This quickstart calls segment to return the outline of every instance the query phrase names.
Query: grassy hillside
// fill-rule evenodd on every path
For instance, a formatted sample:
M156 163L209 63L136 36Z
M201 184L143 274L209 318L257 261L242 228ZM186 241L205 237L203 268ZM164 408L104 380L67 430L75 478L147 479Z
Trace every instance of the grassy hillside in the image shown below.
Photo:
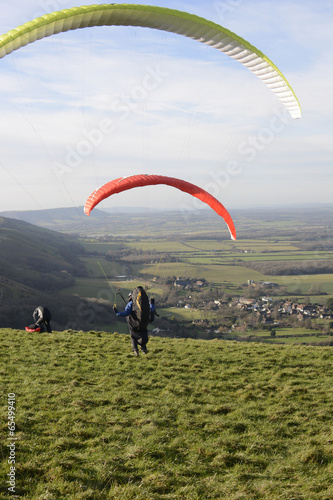
M2 444L1 485L2 498L7 497L8 456L15 458L15 492L25 499L176 499L282 499L327 500L333 497L332 470L332 415L333 411L331 349L300 346L276 346L220 341L150 338L148 356L133 357L128 336L101 332L67 332L33 335L20 331L1 329L0 333L2 406L1 411L1 440ZM15 422L15 449L9 449L8 418L11 425ZM7 396L15 393L15 416L11 404L8 411Z
M22 221L0 217L0 276L11 281L12 289L14 289L14 282L25 285L33 289L46 291L57 290L69 285L74 281L73 277L84 274L84 266L77 257L83 253L83 249L77 241L70 237L50 230L37 227Z
M76 276L84 276L86 272L85 263L79 258L84 252L83 248L78 241L71 237L50 230L37 227L22 221L0 217L0 326L5 327L9 326L22 328L26 325L32 323L32 313L37 305L44 304L51 308L56 323L67 324L75 314L70 315L67 310L80 307L81 300L73 296L62 302L56 297L59 290L74 284ZM83 322L79 327L83 328Z

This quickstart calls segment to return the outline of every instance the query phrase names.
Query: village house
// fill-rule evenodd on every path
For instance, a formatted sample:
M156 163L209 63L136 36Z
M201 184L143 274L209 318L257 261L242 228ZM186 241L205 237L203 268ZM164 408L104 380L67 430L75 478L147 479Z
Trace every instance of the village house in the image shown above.
M183 279L177 278L174 283L175 288L176 287L185 288L190 286L191 284L192 286L192 281L189 279Z

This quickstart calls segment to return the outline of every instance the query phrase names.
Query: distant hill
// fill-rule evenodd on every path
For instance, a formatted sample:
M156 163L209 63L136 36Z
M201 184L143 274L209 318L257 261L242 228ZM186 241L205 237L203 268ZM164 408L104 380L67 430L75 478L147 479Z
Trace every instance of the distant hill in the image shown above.
M125 207L102 210L95 208L89 217L84 214L83 207L75 207L25 211L9 211L0 213L0 217L12 218L27 222L34 225L63 233L74 234L81 236L102 236L106 234L119 236L120 235L135 235L140 234L150 226L153 235L163 224L163 234L177 232L177 228L183 234L184 220L184 213L180 211L164 211L153 208L137 207ZM203 217L215 220L219 220L219 216L212 211L208 210L201 210L197 211L193 211L192 218L201 220ZM186 225L188 221L188 216L186 213Z
M148 214L150 209L146 208L124 207L104 210L94 209L92 215L89 217L84 214L83 206L78 207L60 208L40 210L14 211L5 211L0 213L0 217L4 217L24 221L37 226L67 233L76 233L81 235L94 233L112 227L119 227L123 225L129 214ZM154 212L161 214L162 212L154 209Z
M216 228L222 229L221 237L229 238L221 219L214 211L207 209L185 211L176 206L173 210L162 210L157 207L117 207L100 210L95 208L89 218L83 213L83 206L75 207L38 210L1 212L0 216L8 218L21 220L37 226L65 233L77 234L81 236L102 236L106 234L118 236L131 235L141 235L143 230L154 237L163 227L163 235L183 235L188 233L189 223L196 232L203 231L206 238L209 224L215 236ZM237 234L244 237L246 235L249 222L258 221L258 235L262 236L263 225L259 222L266 223L280 221L292 221L294 227L306 229L311 219L311 227L331 226L333 211L333 204L313 204L306 206L297 205L280 207L261 207L245 209L234 209L230 211L236 226Z
M83 207L76 207L66 208L65 207L61 208L36 210L9 211L0 212L0 216L12 218L25 221L34 224L37 222L43 223L53 221L58 219L63 220L78 220L83 213Z
M83 211L83 207L72 207L68 208L62 208L39 210L17 211L11 211L1 212L0 215L4 217L24 221L34 225L54 230L61 231L69 227L74 228L93 223L108 216L103 212L98 209L94 210L94 217L93 219L86 216Z

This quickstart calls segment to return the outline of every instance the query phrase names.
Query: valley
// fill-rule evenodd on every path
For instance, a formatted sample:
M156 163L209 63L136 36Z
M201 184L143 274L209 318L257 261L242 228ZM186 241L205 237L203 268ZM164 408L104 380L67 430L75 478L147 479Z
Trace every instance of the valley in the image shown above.
M67 222L67 231L62 233L5 217L1 226L2 292L2 310L7 312L19 300L26 315L37 300L48 300L54 313L55 328L61 329L127 331L126 323L118 321L112 316L112 306L116 301L121 308L121 301L116 293L119 288L125 295L139 283L146 285L149 294L154 296L161 316L151 328L157 335L178 337L247 339L269 342L328 343L332 341L332 312L328 306L333 295L332 220L332 208L327 206L324 210L305 210L237 211L233 214L238 235L237 241L230 240L225 226L215 214L204 211L183 214L179 212L135 213L97 214L96 220L91 216L88 226L82 232L70 208L70 216L63 210L54 214L56 218L49 226L63 226L62 216ZM24 318L16 316L14 325L2 325L19 327ZM287 314L284 307L287 302L293 305ZM37 213L36 220L51 220ZM18 264L13 266L13 256Z

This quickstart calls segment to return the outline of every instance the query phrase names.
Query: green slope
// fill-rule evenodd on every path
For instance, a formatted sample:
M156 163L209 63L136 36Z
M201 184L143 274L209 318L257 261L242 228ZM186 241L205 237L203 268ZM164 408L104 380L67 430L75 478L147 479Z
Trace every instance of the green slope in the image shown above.
M73 277L84 274L84 266L79 259L79 255L83 253L83 248L72 238L53 231L37 227L25 222L1 217L0 222L0 276L22 285L38 290L48 291L60 289L73 283ZM8 288L15 288L13 284Z
M2 435L1 492L6 496L6 479L9 472L9 442L7 393L15 393L15 491L21 498L146 500L151 499L286 499L323 500L333 497L332 472L332 438L331 429L333 406L332 389L331 348L276 346L217 341L178 340L150 338L148 356L133 357L128 336L101 332L66 332L35 335L4 329L0 331L0 355L4 362L1 369L1 431Z

